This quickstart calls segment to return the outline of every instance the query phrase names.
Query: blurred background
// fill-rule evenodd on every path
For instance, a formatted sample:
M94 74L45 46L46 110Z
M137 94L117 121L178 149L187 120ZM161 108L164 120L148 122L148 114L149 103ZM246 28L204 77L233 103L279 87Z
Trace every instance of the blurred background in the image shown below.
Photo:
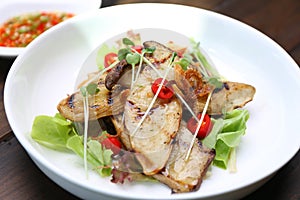
M173 3L197 7L210 10L229 16L245 23L259 30L270 37L278 43L285 49L286 49L299 65L300 63L300 0L250 0L252 1L244 0L169 0L102 0L102 7L128 3Z

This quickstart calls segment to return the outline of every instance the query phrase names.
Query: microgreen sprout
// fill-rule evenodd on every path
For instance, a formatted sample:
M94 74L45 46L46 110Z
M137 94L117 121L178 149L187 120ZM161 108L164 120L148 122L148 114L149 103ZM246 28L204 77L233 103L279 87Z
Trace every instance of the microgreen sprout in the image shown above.
M132 78L131 87L132 87L138 76L140 72L143 60L143 57L145 53L152 53L155 51L155 47L144 48L141 53L141 54L134 49L135 48L130 48L135 45L134 42L127 38L123 38L122 40L123 44L127 46L128 47L119 50L118 53L118 58L119 60L123 60L125 59L127 63L132 65ZM135 65L137 64L139 63L138 69L136 75L135 72Z
M123 38L122 43L123 41L123 44L130 46L134 46L135 45L131 40L127 38Z
M88 177L87 168L87 137L89 116L89 105L88 95L94 95L98 93L100 91L96 83L90 83L86 86L82 86L80 89L80 91L84 98L83 99L84 117L84 131L83 138L84 150L83 154L84 162L84 167L86 172L86 176Z
M127 38L123 38L122 41L124 45L125 43L126 47L127 48L123 48L118 51L118 58L120 61L126 59L126 57L128 54L132 54L131 48L128 46L134 46L134 44L131 40Z
M134 82L136 81L140 73L142 66L144 55L144 54L148 53L150 54L154 52L156 48L157 47L146 47L148 48L144 48L141 53L140 57L139 64L135 79L134 78Z
M175 52L173 52L171 58L170 62L173 63L177 55L177 53Z
M89 84L88 84L86 88L88 93L91 95L93 95L99 92L100 91L99 88L98 88L96 83L91 83Z
M80 91L83 97L86 97L87 95L87 91L85 86L81 87L80 86Z
M153 98L144 114L140 120L138 124L134 130L131 134L132 138L134 136L144 121L148 115L148 114L152 108L162 88L163 84L160 84L156 93ZM173 65L174 61L174 60L177 55L175 52L173 52L165 73L161 82L163 83L165 81L168 74Z
M133 65L137 64L138 62L139 64L140 59L140 55L137 53L130 53L132 54L127 54L125 60L126 58L127 63Z
M140 55L137 53L133 53L131 54L127 54L125 60L126 58L127 63L132 65L132 74L131 89L135 81L135 66L138 62L139 64L140 59Z
M156 47L152 46L150 47L144 48L142 51L142 55L144 55L146 53L153 53L156 49Z
M133 53L130 47L130 46L134 46L135 45L131 40L127 38L123 38L122 42L128 47L124 48L123 48L118 51L118 58L120 61L125 59L127 62L127 63L131 64L135 62L138 63L138 61L136 62L136 58L137 56L132 57L133 54L134 56L134 51ZM131 56L128 56L129 55Z
M120 49L118 52L118 58L120 61L125 59L127 55L132 53L130 49L131 48L122 48L124 49Z
M80 89L81 93L85 98L88 94L90 95L94 95L98 93L100 91L99 88L98 88L96 83L90 83L86 86L82 86Z

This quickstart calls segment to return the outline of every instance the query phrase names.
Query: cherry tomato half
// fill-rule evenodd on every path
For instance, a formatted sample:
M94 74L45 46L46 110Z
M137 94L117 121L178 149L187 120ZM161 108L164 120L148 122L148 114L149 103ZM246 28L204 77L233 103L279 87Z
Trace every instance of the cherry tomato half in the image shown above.
M106 149L108 149L112 150L113 154L115 155L119 153L121 149L122 145L120 141L115 137L108 137L104 139L101 143Z
M197 136L199 139L203 139L208 135L211 130L213 125L209 116L210 115L205 114L203 121L197 134ZM189 119L187 123L187 128L194 134L196 131L198 124L196 120L193 117ZM200 112L197 116L197 117L200 121L201 115L201 113Z
M159 98L164 99L168 99L172 98L173 94L174 94L173 89L171 85L168 85L168 81L166 80L162 83L163 78L159 78L155 80L154 83L153 83L151 88L153 93L156 94L160 85L162 84L162 87L158 95Z
M111 53L106 54L104 60L104 66L107 68L108 67L118 59L118 55L115 53L111 52Z
M141 53L143 49L143 46L141 45L137 45L130 47L139 53Z

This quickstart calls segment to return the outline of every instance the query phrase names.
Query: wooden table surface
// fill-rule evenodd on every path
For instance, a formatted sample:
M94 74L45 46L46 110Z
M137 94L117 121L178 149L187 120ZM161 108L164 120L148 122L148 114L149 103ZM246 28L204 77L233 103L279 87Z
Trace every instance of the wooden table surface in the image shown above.
M267 35L274 40L288 52L299 65L300 61L300 0L171 0L159 1L117 0L103 0L102 7L128 3L148 2L159 3L175 3L203 8L227 15L243 22L259 30ZM15 58L11 59L0 57L0 86L1 90L0 97L0 199L5 200L16 200L20 199L24 200L43 199L77 199L76 197L59 187L40 171L28 156L15 137L7 121L3 103L3 88L7 74ZM246 200L258 199L287 200L300 200L300 167L299 169L300 158L299 151L273 178L255 192L244 198Z

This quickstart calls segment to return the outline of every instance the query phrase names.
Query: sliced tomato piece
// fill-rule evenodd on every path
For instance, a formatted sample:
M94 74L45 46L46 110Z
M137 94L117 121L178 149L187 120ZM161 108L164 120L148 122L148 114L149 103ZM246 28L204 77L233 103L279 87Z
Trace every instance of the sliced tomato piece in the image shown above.
M121 150L122 145L118 138L116 137L108 137L106 138L100 143L107 149L113 150L112 151L114 155L118 154Z
M104 67L108 68L106 67L108 67L118 59L118 55L115 53L111 52L111 53L106 54L104 60Z

